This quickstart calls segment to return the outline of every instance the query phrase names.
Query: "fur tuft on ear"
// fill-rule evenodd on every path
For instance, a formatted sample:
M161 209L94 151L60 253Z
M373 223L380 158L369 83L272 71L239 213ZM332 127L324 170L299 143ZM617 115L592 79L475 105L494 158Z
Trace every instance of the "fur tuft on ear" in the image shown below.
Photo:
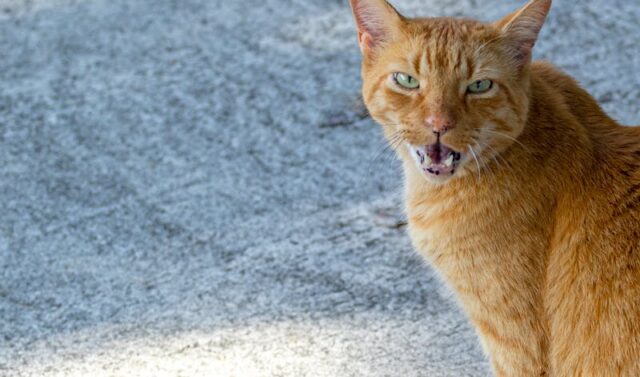
M350 0L350 3L358 30L358 38L361 51L364 55L368 55L379 45L390 40L398 25L402 21L402 17L386 0Z
M532 51L551 6L553 0L532 0L519 10L498 21L496 25L505 35L507 44L514 53L515 58L520 67L524 67L531 61Z

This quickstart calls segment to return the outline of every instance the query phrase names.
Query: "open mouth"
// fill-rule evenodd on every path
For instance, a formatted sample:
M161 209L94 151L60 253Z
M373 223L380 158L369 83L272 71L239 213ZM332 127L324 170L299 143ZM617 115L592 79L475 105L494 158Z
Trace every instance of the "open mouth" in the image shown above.
M444 145L438 141L434 144L422 146L410 146L415 159L419 166L426 174L436 176L450 176L454 174L458 166L462 156L460 152L455 151Z

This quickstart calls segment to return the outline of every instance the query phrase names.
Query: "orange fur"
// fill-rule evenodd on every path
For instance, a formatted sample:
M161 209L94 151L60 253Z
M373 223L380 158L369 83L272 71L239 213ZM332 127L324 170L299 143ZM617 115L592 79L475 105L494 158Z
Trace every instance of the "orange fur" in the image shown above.
M546 62L530 62L531 50L552 1L535 0L495 24L445 18L407 19L382 0L351 0L359 31L359 39L363 55L363 97L371 114L379 123L403 162L406 185L406 204L411 238L415 246L438 270L454 291L475 328L497 376L640 376L640 129L620 126L603 112L595 100L572 79ZM465 156L451 177L430 177L418 167L406 145L430 145L438 141ZM438 139L423 121L433 114L445 114L455 127ZM421 82L419 90L405 91L390 79L395 72L407 73ZM469 95L464 89L475 80L492 79L496 87L483 95Z

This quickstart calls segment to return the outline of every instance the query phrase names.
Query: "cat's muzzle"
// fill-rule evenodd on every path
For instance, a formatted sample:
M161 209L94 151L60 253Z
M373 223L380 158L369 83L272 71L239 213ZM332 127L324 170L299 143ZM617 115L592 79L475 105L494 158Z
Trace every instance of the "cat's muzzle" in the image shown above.
M439 142L433 143L435 144L421 146L409 145L409 149L414 159L422 171L426 174L432 176L441 176L443 177L452 176L455 172L458 166L462 156L460 152L455 151Z

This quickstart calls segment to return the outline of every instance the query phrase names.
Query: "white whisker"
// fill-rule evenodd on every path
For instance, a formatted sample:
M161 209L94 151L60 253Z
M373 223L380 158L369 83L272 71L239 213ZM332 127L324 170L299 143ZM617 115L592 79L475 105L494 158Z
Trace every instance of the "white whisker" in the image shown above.
M481 176L481 171L479 162L475 152L471 146L472 145L468 145L468 147L476 163L478 175L478 180L480 180Z
M498 135L507 138L513 141L523 147L527 152L531 153L531 152L527 146L522 143L522 142L511 136L510 135L495 131L487 129L482 130L496 135Z
M511 167L507 161L500 155L498 151L495 150L492 146L487 143L486 145L485 143L485 147L489 148L493 153L492 156L491 156L498 166L498 167L502 168L507 167L507 168L511 168ZM504 164L504 165L499 162L498 157Z
M478 148L478 150L477 154L480 162L484 168L488 168L487 162L482 158L482 153L481 153L483 149L482 145L480 144L478 140L474 139L472 139Z

